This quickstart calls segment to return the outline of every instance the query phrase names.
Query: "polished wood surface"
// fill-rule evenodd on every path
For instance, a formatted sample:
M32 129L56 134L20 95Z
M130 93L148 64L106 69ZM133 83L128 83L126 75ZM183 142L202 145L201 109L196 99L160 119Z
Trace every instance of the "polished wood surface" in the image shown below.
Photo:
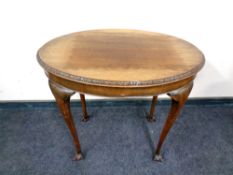
M166 121L163 127L154 155L154 160L162 161L161 148L168 133L177 118L189 95L193 86L193 82L196 75L204 64L204 57L200 50L191 44L181 39L163 34L133 30L115 30L98 30L79 32L63 36L50 41L40 48L37 54L38 61L44 69L49 81L49 85L69 129L76 149L75 160L79 160L83 158L77 132L75 126L70 110L70 98L75 92L79 92L82 106L83 116L82 121L87 121L89 117L87 113L84 93L103 96L116 96L120 97L131 96L153 96L149 115L146 117L150 121L156 121L154 116L157 97L160 94L166 93L172 98L172 105Z
M69 129L72 136L76 151L75 155L74 160L79 160L83 159L83 156L81 152L81 148L77 132L75 126L70 109L70 98L75 92L66 88L63 87L58 84L51 81L49 81L49 86L56 100L57 104L60 109L66 123Z
M85 94L89 94L102 96L115 97L138 96L152 96L162 94L180 88L185 85L191 81L196 77L194 76L190 77L183 80L177 81L175 82L162 85L148 86L137 86L131 87L127 86L123 87L106 86L94 85L82 83L77 82L63 78L62 78L51 73L46 72L46 73L50 80L51 80L58 83L63 86L81 93Z
M150 112L147 117L147 120L150 122L152 122L156 120L155 113L155 107L157 100L157 96L153 96L151 104Z
M164 142L165 138L166 138L169 131L176 120L179 114L187 99L191 91L193 86L193 82L190 82L190 83L183 87L179 89L168 93L168 94L171 98L172 102L171 108L166 121L163 128L155 151L154 160L158 161L162 161L163 159L160 153L162 145Z
M84 94L80 94L80 98L82 106L82 110L83 114L82 121L86 122L89 118L88 114L87 113L86 106L85 95Z
M147 86L165 84L181 80L194 75L200 70L204 63L204 58L202 53L193 45L181 39L163 34L134 30L98 30L79 32L63 36L50 41L40 48L37 55L39 63L44 67L46 71L60 77L85 84L115 86Z

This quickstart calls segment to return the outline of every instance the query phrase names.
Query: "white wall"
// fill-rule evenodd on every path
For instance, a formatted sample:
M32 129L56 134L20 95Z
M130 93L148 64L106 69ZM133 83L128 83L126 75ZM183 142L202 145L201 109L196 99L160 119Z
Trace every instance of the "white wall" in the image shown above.
M159 0L99 0L97 1L91 0L8 0L2 0L0 3L0 100L38 100L53 99L47 84L47 80L36 60L36 51L45 42L57 36L72 32L90 29L109 28L124 28L137 29L161 32L177 36L187 40L199 47L204 53L206 57L206 65L197 78L196 83L191 96L196 97L212 97L233 96L233 27L233 4L231 0ZM88 98L97 98L90 96Z

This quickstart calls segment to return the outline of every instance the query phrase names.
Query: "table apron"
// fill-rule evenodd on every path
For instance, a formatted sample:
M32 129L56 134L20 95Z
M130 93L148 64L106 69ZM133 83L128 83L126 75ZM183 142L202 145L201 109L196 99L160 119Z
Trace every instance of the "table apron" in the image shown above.
M48 72L46 72L47 77L52 81L64 87L77 92L86 94L102 96L113 97L117 97L138 96L152 96L167 93L171 91L173 91L182 87L188 84L194 80L195 76L196 75L187 78L185 79L170 83L160 85L136 87L131 87L127 86L123 87L109 86L103 86L87 84L77 82L73 81L60 77Z

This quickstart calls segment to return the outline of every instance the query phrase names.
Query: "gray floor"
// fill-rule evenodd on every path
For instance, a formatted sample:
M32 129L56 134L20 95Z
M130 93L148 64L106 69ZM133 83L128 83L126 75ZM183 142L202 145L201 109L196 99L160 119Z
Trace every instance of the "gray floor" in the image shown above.
M153 155L154 147L158 140L159 134L169 109L169 105L158 105L156 111L158 118L156 123L148 123L145 119L145 110L149 109L149 105L104 105L90 106L87 108L92 118L86 123L80 122L81 114L81 108L76 106L71 109L73 113L80 139L83 152L85 159L79 162L71 160L74 154L72 141L67 128L57 108L52 106L50 107L30 107L0 108L0 175L23 174L43 175L46 174L64 174L69 175L73 174L108 175L112 174L117 175L127 174L138 175L144 174L148 175L157 174L170 175L174 174L185 175L194 175L209 174L214 175L225 174L229 175L233 174L233 106L186 105L181 116L177 121L171 131L165 143L162 151L165 161L160 163L151 160Z

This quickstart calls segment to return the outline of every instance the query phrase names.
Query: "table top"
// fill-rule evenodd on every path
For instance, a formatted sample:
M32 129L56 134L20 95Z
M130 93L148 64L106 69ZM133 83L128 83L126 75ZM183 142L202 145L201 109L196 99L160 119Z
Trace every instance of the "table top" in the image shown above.
M135 30L111 29L106 30L93 30L74 33L59 37L50 41L40 48L37 54L37 58L42 67L48 72L60 77L81 83L105 86L115 86L126 87L145 86L154 86L179 81L195 75L200 70L204 64L204 57L201 51L193 45L188 42L178 38L171 36L158 33Z

